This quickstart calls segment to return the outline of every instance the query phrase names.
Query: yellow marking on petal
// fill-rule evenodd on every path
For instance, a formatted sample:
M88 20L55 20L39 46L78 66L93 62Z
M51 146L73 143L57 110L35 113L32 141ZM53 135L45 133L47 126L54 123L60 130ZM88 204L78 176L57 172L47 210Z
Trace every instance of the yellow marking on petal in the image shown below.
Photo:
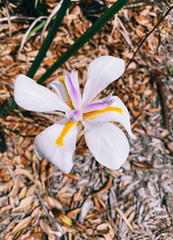
M123 114L123 112L121 108L117 107L108 107L102 110L90 111L92 112L84 113L83 116L85 118L87 118L91 120L93 120L97 117L92 117L95 115L105 113L111 111L115 111L121 114Z
M80 126L82 123L80 120L78 123L77 121L76 127Z
M70 120L70 122L69 120L67 124L66 124L59 137L57 138L56 143L58 146L63 146L63 142L64 138L68 132L76 123L77 122L74 122Z
M69 101L66 101L67 107L68 105L71 109L72 107Z
M64 83L65 79L64 77L60 77L59 80L60 81L63 83Z
M59 80L60 81L62 82L67 93L69 100L70 101L66 101L66 104L72 109L74 109L71 99L66 87L65 82L65 77L60 77Z

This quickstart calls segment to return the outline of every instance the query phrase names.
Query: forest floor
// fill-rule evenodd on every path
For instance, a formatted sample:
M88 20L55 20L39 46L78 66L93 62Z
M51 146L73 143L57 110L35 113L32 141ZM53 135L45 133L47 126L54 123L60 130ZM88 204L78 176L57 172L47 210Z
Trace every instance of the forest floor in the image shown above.
M45 159L39 159L33 149L34 138L27 135L36 135L56 121L57 117L51 114L37 113L25 111L19 108L0 118L0 223L0 239L9 240L42 240L71 239L142 240L173 240L173 98L173 12L170 11L152 33L146 37L169 9L168 3L164 2L137 8L123 9L113 18L87 43L46 81L45 86L52 80L74 69L78 69L81 89L84 85L88 66L90 62L98 56L109 55L124 58L127 67L125 72L118 82L110 85L102 94L102 97L112 92L122 99L129 110L131 117L132 131L137 137L137 141L129 138L130 146L130 151L128 159L119 170L110 170L97 163L88 150L84 140L77 145L76 156L71 174L64 174ZM4 19L7 15L6 7L2 6L0 16L0 100L1 107L5 99L9 100L13 94L14 81L20 73L26 74L40 49L40 31L30 36L19 53L20 43L33 19L11 18L10 28L8 21ZM72 2L69 10L48 52L34 78L36 80L75 42L101 14L98 9L104 10L114 2L107 0L105 7L91 1ZM13 4L9 4L10 16L26 16L26 12L21 12L19 7L15 9ZM131 60L141 40L147 37L137 52L136 56ZM55 5L48 1L51 10Z

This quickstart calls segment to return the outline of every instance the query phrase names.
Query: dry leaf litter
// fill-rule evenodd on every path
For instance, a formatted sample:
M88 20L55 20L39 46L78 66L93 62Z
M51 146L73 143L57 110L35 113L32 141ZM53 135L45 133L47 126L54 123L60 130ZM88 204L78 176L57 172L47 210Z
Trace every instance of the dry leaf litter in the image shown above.
M17 108L4 118L0 119L1 150L0 161L0 239L9 240L40 240L45 239L54 240L58 239L69 240L87 239L126 240L173 240L173 139L172 134L173 116L173 99L172 95L173 87L173 29L172 25L173 13L171 12L161 23L144 43L122 77L117 84L113 83L108 89L103 92L102 96L113 91L124 101L130 112L133 131L137 137L136 141L130 139L130 152L127 162L118 170L110 170L98 164L87 149L82 133L79 135L74 166L70 174L64 174L49 163L46 159L39 160L33 149L34 137L23 137L23 135L36 135L62 117L58 115L28 112ZM82 88L86 78L86 71L89 63L98 56L105 55L111 55L123 58L127 63L131 59L139 41L156 25L158 21L168 8L167 3L159 3L155 5L132 9L123 9L113 18L87 43L47 80L46 84L57 77L75 68L79 71L80 83ZM9 25L7 21L1 22L0 31L0 103L9 98L13 93L13 87L16 76L21 73L26 74L40 49L40 32L29 38L18 56L19 43L33 20L28 19L11 19L11 26L12 38L9 37ZM36 81L51 65L56 59L66 51L75 40L83 34L100 15L97 4L93 5L89 0L79 2L72 2L68 14L65 18L44 60L35 76ZM14 11L12 15L22 16L12 4L9 4L10 11ZM7 9L3 5L0 14L2 19L7 16ZM102 11L114 1L102 2ZM46 1L52 10L54 5L51 1ZM18 131L21 137L13 132Z

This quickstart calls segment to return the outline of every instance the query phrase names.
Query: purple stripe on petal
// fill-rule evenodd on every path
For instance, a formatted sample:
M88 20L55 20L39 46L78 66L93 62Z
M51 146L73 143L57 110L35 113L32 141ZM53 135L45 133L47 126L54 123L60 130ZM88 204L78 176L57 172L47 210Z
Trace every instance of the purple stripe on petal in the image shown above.
M107 97L94 102L92 102L86 105L82 108L83 112L84 113L97 110L101 110L106 108L110 106L115 101L112 97L112 94Z
M78 108L80 106L81 100L81 96L78 88L77 90L72 80L71 75L72 74L67 73L66 76L65 80L65 84L67 89L73 105L75 107L73 108Z
M74 122L77 122L81 120L82 116L82 114L80 110L74 110L71 112L70 113L68 117L68 119Z

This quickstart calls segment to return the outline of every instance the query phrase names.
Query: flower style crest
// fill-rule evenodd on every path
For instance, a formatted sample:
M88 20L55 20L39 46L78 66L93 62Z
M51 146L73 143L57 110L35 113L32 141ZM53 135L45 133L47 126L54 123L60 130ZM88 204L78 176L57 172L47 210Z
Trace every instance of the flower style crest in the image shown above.
M118 169L127 159L129 152L129 143L123 131L110 122L117 122L121 123L130 136L135 139L135 135L131 132L130 117L127 109L121 100L116 96L109 95L96 101L92 100L112 82L120 77L123 73L125 69L125 64L123 59L110 56L103 56L96 59L90 63L87 74L87 79L82 96L81 96L78 79L78 72L74 71L52 81L46 88L38 84L33 80L26 76L20 74L16 79L14 87L14 97L17 104L21 107L27 110L39 112L58 111L64 111L65 117L43 131L35 138L34 149L40 157L45 158L51 162L61 170L67 174L72 169L75 152L77 136L83 124L84 129L84 133L87 145L93 155L98 162L107 167L113 169ZM55 93L50 90L54 89Z

